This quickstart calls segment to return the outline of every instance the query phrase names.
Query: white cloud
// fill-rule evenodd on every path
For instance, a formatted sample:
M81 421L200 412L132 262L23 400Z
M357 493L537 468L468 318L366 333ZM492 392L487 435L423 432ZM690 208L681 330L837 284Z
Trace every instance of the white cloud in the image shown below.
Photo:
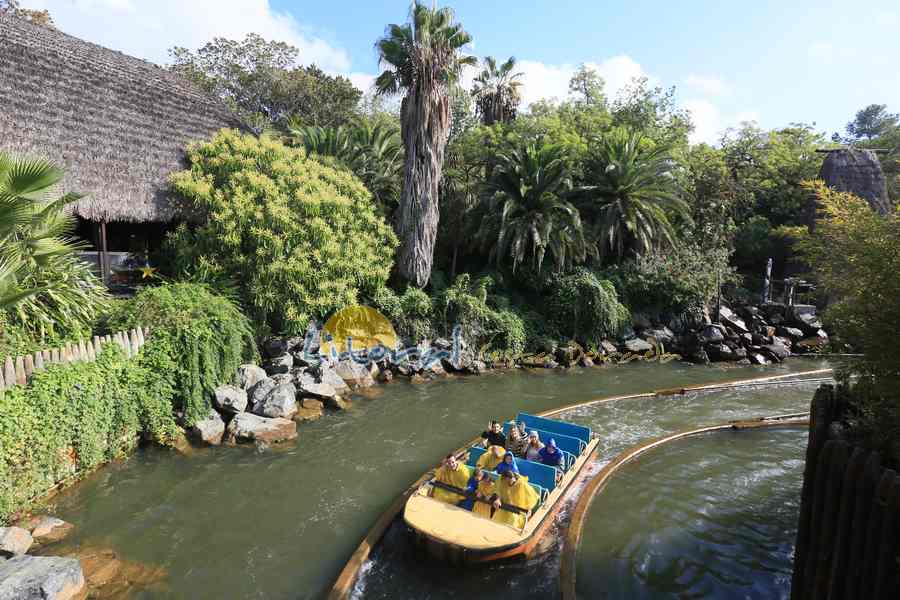
M215 37L242 39L247 33L254 32L267 39L287 42L300 49L300 61L304 64L315 63L324 70L334 73L348 73L352 62L347 53L306 29L289 14L275 10L267 0L27 0L22 3L30 8L48 9L60 28L69 34L160 64L168 62L168 48L176 45L196 49Z
M829 63L839 60L850 59L856 56L856 49L842 45L836 45L832 42L820 40L810 43L807 49L807 53L810 58L820 62Z
M691 113L691 118L695 128L690 135L690 143L700 143L715 144L720 140L721 136L727 129L740 126L743 122L753 122L759 120L759 114L755 111L741 111L733 114L724 112L721 108L708 100L695 98L684 102L683 107Z
M377 76L362 72L352 72L345 75L351 82L356 87L365 93L365 92L369 92Z
M685 81L687 86L705 95L714 96L719 96L727 94L730 90L728 85L722 79L711 76L706 76L694 74L689 74Z

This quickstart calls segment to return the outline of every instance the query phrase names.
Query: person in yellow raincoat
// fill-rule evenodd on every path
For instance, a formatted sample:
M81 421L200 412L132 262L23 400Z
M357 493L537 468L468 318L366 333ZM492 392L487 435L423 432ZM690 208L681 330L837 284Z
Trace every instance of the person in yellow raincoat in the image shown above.
M442 466L437 469L435 473L435 480L445 484L459 489L464 492L466 488L471 475L469 467L459 462L453 454L447 456L443 462ZM451 504L457 504L465 499L464 495L448 490L436 487L432 487L432 496L434 499Z
M496 486L493 480L487 471L482 470L476 473L476 477L480 473L475 494L476 498L472 511L475 514L490 520L493 509L492 503L496 494Z
M480 467L487 471L493 471L502 460L507 451L501 446L493 445L488 447L487 451L477 460L476 466Z
M511 471L506 471L496 486L498 498L494 502L495 511L492 519L497 522L503 523L521 530L526 525L526 512L533 510L539 499L539 495L529 483L527 477ZM516 507L522 510L522 512L515 512L503 509L501 505Z

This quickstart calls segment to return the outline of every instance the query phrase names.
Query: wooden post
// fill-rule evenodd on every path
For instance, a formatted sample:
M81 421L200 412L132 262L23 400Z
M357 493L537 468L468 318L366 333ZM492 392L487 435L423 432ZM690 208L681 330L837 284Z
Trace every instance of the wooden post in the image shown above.
M128 337L127 332L120 332L121 342L122 340L122 346L124 350L126 358L131 358L133 355L132 348Z
M51 351L46 349L41 352L43 359L44 364L47 365L51 363Z
M773 264L773 258L768 258L766 267L763 290L762 297L761 299L763 304L769 303L771 299L771 276Z
M873 598L877 569L878 557L880 553L880 544L885 523L885 505L892 488L896 474L891 470L883 470L871 501L871 508L867 530L865 553L863 560L863 568L858 591L858 598Z
M132 351L133 354L137 354L140 348L140 344L137 335L136 330L132 329L130 332L129 339Z
M44 354L41 352L36 352L34 356L35 371L40 372L44 371L45 367Z
M144 345L146 341L142 326L137 328L138 329L136 329L139 342L142 347Z
M862 579L864 567L866 539L873 496L882 470L880 457L877 452L871 452L868 457L863 475L857 483L853 520L851 528L852 533L848 555L849 559L843 597L848 598L861 598L859 591L863 584Z
M33 357L30 353L24 357L24 368L26 380L30 380L34 373L34 366Z
M24 362L22 356L17 356L15 363L15 367L16 383L19 385L26 385L27 381L24 366Z
M56 364L58 364L61 360L61 356L60 349L58 348L53 348L51 351L51 363Z
M827 478L824 489L825 495L821 520L821 525L816 543L818 557L815 571L816 575L811 598L826 598L827 589L830 579L833 553L842 495L842 489L849 452L849 447L846 442L832 440L826 443L833 446L827 470L823 475Z
M81 360L85 361L89 360L86 346L84 340L79 339L78 343L78 347L79 353L81 357Z
M898 515L900 515L900 478L895 475L892 488L885 505L885 516L876 573L874 592L874 598L878 600L892 600L897 589L898 578L895 559L900 541L898 537Z
M102 280L105 285L109 285L109 277L110 269L107 242L107 229L105 220L101 220L99 225L100 247L100 260Z
M849 561L849 548L852 536L851 528L855 509L855 502L859 481L863 474L869 453L861 448L856 446L849 460L845 471L841 495L841 503L834 543L835 551L832 561L831 571L827 594L828 597L837 599L842 597Z
M3 374L3 370L1 368L0 371L0 393L1 393L7 388Z

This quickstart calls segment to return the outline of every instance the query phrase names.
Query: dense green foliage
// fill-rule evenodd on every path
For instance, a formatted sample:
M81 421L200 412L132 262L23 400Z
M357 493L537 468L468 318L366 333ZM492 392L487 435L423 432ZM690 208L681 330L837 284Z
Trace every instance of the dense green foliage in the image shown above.
M144 289L132 299L119 305L108 318L106 325L110 331L127 330L137 326L150 327L154 350L158 349L172 359L166 375L173 391L172 406L187 426L208 415L213 390L219 385L233 381L238 365L258 358L251 324L232 302L211 292L205 285L178 283Z
M329 75L315 66L298 66L299 49L282 42L270 42L255 34L249 34L241 41L216 38L196 51L180 47L171 48L172 70L196 83L202 88L225 101L248 123L252 124L257 131L273 126L282 127L291 119L298 119L307 125L340 126L353 118L362 93L345 77Z
M900 356L896 353L895 335L900 329L900 231L900 209L885 217L877 215L865 201L850 194L830 190L819 182L812 187L822 209L813 234L801 244L805 259L813 267L816 278L832 300L825 314L830 330L843 342L864 353L863 359L850 363L849 372L862 376L854 389L859 413L855 421L855 431L868 445L886 452L896 464L900 466Z
M295 334L304 332L311 318L325 318L331 311L356 303L362 294L370 294L385 284L390 272L397 237L376 210L368 192L351 173L326 166L306 157L302 150L289 148L278 141L223 130L210 142L193 146L188 153L190 169L172 175L172 188L205 216L205 223L193 230L183 225L168 240L173 272L213 281L228 280L236 285L245 310L257 325L279 333Z
M630 325L630 313L627 307L620 302L617 292L612 282L599 278L592 272L584 268L578 268L569 274L557 277L551 280L551 291L549 309L550 316L561 332L566 333L584 345L595 345L607 338L616 339L624 328Z
M27 334L37 345L64 337L77 337L89 332L89 328L108 300L107 292L88 264L79 259L78 252L84 247L71 238L75 220L65 211L81 196L71 193L56 198L54 192L63 178L63 172L46 160L15 157L0 152L0 311L4 316L0 321L0 343L9 336L3 333L4 324Z
M4 521L34 498L68 477L89 471L102 463L127 453L135 447L141 435L160 443L167 443L177 432L171 409L176 360L163 339L150 339L135 359L127 359L115 344L108 344L95 362L50 366L47 371L36 375L28 386L19 386L0 393L0 522Z
M518 108L521 101L522 72L515 72L516 59L511 57L498 66L496 59L490 56L484 58L482 71L475 77L471 94L475 99L477 111L484 125L491 125L498 122L509 122L515 119Z

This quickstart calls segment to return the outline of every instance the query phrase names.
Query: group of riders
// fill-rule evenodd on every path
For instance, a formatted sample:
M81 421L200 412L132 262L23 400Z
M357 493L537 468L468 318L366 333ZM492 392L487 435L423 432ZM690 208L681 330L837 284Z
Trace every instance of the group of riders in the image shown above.
M557 478L561 477L565 462L564 456L552 437L543 445L537 431L527 431L525 423L516 423L510 428L509 435L505 435L499 422L491 421L489 428L481 434L481 438L486 450L478 460L474 469L464 464L454 455L448 455L436 471L432 491L432 498L456 505L482 517L520 529L524 528L527 518L539 501L538 492L528 482L528 477L520 474L516 459L521 459L540 463L557 468ZM490 474L492 470L498 475L496 482Z

